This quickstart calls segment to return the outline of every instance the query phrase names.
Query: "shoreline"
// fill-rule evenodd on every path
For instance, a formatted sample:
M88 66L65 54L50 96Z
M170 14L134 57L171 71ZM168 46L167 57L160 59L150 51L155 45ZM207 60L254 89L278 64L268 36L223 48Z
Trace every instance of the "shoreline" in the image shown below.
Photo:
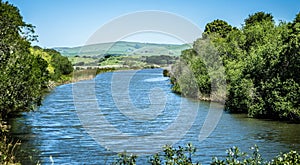
M108 67L110 68L104 67L106 68L93 68L89 69L89 68L86 69L74 70L72 74L71 75L71 79L57 84L55 85L57 86L65 84L75 83L80 81L89 80L93 79L94 78L99 74L100 74L108 72L125 71L134 70L151 69L155 69L160 68L164 70L164 67L156 67L150 68L152 67L136 68L118 67Z
M217 94L213 93L209 94L211 95L201 95L201 94L196 97L192 97L190 98L196 99L200 101L205 101L218 103L223 104L225 104L226 99L223 97L218 97ZM172 66L167 66L169 67L162 67L163 71L163 76L165 77L169 77L171 81L170 83L173 85L177 84L176 83L176 79L173 72L172 71ZM177 91L172 88L170 90L173 92L180 94L184 97L188 97L189 96L185 96L179 91ZM173 78L173 82L172 80Z

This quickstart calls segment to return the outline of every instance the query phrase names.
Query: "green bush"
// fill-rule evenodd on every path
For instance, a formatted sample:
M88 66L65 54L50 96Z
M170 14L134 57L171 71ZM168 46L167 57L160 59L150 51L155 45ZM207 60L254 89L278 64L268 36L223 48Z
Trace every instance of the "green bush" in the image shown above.
M226 151L227 155L224 159L222 159L215 157L212 158L211 165L293 165L300 164L300 154L295 151L291 151L287 153L282 153L277 156L270 161L264 161L260 153L259 154L259 149L256 145L250 148L252 152L250 155L245 152L240 151L239 147L235 147L230 148ZM149 157L149 163L153 165L199 165L199 162L193 162L193 157L196 149L193 145L189 143L184 147L179 146L177 149L169 145L164 146L162 154L157 153ZM120 154L119 153L119 158L112 164L123 165L135 165L137 157L136 155L129 155L125 152Z
M118 159L112 164L114 165L136 165L136 160L137 156L132 154L129 155L125 152L121 153L118 154Z
M164 146L163 149L163 155L155 154L151 157L150 156L150 160L149 160L152 165L159 165L163 164L170 165L191 165L193 164L192 159L193 154L196 152L196 148L190 143L189 143L184 147L179 146L178 148L175 148L169 145Z
M270 162L269 161L268 165L293 165L300 164L300 154L295 151L291 151L287 153L283 153L279 155Z

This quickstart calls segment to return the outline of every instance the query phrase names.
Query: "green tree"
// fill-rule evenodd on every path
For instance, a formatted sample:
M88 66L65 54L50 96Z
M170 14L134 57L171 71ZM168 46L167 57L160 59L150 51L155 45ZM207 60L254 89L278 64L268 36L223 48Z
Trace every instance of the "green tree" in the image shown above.
M69 61L67 57L62 56L59 52L53 49L44 49L43 51L47 53L51 56L51 60L50 63L54 68L54 73L52 74L52 78L53 80L57 80L61 78L62 75L67 75L71 73L72 73L73 69L72 63Z
M204 37L212 34L218 34L220 37L225 38L229 32L233 30L233 27L230 25L225 21L217 19L212 22L207 24L205 27L204 33Z
M296 82L300 83L300 32L300 12L299 12L293 22L287 25L288 29L288 35L287 33L284 37L283 35L284 42L288 45L284 48L281 58L280 56L280 62L277 67L280 68L281 72L281 76L285 79L293 78Z
M33 39L33 25L27 24L23 21L18 9L7 2L0 2L0 38L1 36L0 45L0 102L1 118L6 118L11 113L29 110L35 105L40 105L43 88L47 85L48 79L47 63L41 58L31 55L29 50L30 46L29 40Z
M245 24L246 27L251 26L255 24L260 23L266 21L270 22L274 22L273 17L270 13L260 12L256 12L258 13L255 13L251 15L249 15L249 17L244 20Z
M299 90L300 78L300 13L297 14L293 22L289 23L280 22L276 25L271 14L262 12L258 12L245 19L245 25L240 29L233 28L224 21L220 20L216 20L206 25L205 31L202 39L196 40L191 50L183 51L181 57L193 75L189 76L184 72L183 63L177 64L177 70L173 73L179 73L185 76L179 76L170 79L176 84L172 87L185 92L191 92L188 90L184 90L196 86L198 93L192 92L192 95L200 95L204 93L212 93L212 89L219 87L224 83L217 81L221 79L222 67L216 68L211 66L221 66L217 63L219 60L213 56L217 53L221 58L222 63L225 67L227 90L226 110L236 113L247 113L252 117L285 120L300 121L300 94ZM206 44L204 39L211 39Z
M173 76L171 79L174 85L172 89L176 92L180 93L186 96L197 98L205 100L224 101L226 90L227 89L223 89L225 81L224 73L224 69L219 54L214 46L209 39L199 39L194 42L193 48L182 51L179 62L173 67Z

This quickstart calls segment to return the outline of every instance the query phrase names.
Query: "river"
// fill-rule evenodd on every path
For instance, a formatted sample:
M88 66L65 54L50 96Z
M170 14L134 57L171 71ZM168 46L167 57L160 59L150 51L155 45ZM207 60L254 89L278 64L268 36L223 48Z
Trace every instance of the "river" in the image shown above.
M228 114L222 110L222 105L185 98L170 91L171 86L169 79L162 76L162 69L144 69L146 70L109 72L98 75L92 80L78 82L74 84L68 84L59 86L46 96L42 105L35 111L25 113L11 120L13 136L20 138L22 142L19 154L24 164L30 164L38 162L42 164L109 164L117 158L116 152L124 150L138 154L137 164L147 164L149 154L159 151L157 148L163 144L184 145L190 141L197 149L194 160L208 165L213 156L224 157L228 148L237 145L242 151L251 152L249 148L255 145L259 146L262 156L268 160L280 153L292 150L300 151L300 125L281 122L253 119L241 114ZM199 140L199 134L203 129L203 125L208 119L213 125L207 133L208 137ZM220 119L216 116L207 118L209 111L213 111L220 115ZM213 124L217 124L214 129Z

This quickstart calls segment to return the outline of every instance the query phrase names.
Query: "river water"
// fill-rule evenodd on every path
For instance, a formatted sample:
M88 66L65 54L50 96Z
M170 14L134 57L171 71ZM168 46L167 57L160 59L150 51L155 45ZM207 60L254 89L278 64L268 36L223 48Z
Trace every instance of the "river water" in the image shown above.
M180 145L182 146L190 142L198 149L193 159L204 164L209 164L214 156L222 158L226 155L226 149L236 145L243 151L251 153L250 146L258 145L263 158L270 159L279 153L292 150L300 151L300 125L281 122L252 119L240 114L228 114L222 110L222 105L185 98L171 92L171 87L169 79L162 76L162 69L147 69L136 71L129 71L109 72L98 75L92 80L58 86L43 99L43 105L33 112L24 113L11 121L13 136L20 138L22 142L19 154L24 164L33 164L37 162L44 164L111 164L117 157L115 153L125 151L138 154L137 164L147 164L150 154L160 151L161 146L165 144ZM201 133L205 135L199 139Z

